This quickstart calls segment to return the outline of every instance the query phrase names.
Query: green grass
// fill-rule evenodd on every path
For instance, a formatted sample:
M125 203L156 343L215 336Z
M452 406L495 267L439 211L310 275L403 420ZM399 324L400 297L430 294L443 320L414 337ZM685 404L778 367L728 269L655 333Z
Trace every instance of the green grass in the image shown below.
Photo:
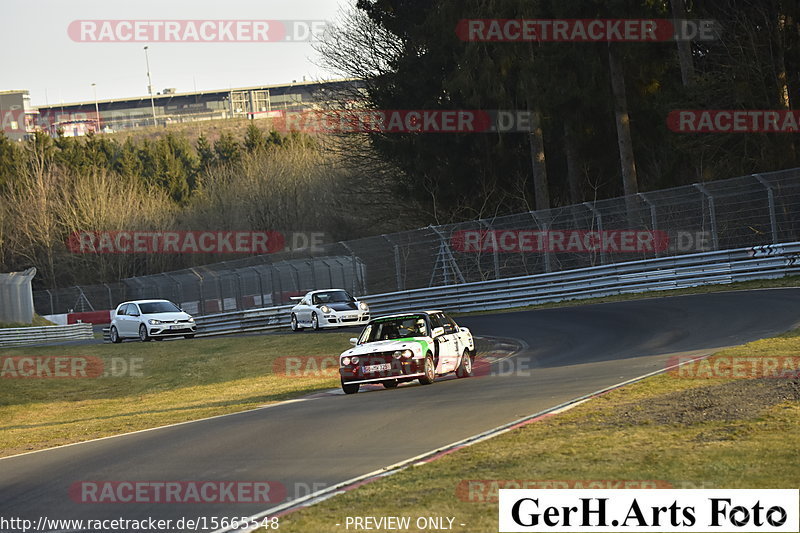
M55 324L44 318L34 313L32 324L16 323L0 323L0 329L5 328L16 328L29 327L46 326L55 325Z
M800 473L797 457L800 450L800 395L787 400L777 392L756 415L736 415L737 408L749 398L727 393L719 396L715 403L729 406L734 418L725 420L712 417L695 423L681 423L681 416L705 408L697 396L724 387L736 388L755 385L752 380L688 379L662 374L611 392L571 410L455 452L429 464L415 466L280 519L282 532L337 532L347 516L454 516L458 531L497 532L497 485L481 480L526 481L535 487L545 481L560 481L564 484L617 481L646 482L667 488L796 488ZM789 333L719 352L731 356L797 356L800 352L800 329ZM627 421L620 413L636 416L658 410L667 421ZM764 381L763 388L791 386L790 380L778 379Z
M268 335L206 338L148 343L128 342L116 345L56 346L0 349L0 363L7 357L35 356L40 357L70 356L95 357L103 360L103 369L113 375L91 378L15 378L9 369L0 374L0 434L0 457L8 455L168 424L240 411L300 396L313 391L338 387L338 378L329 376L289 377L273 371L273 364L281 356L336 356L349 346L350 333L328 333L324 334Z

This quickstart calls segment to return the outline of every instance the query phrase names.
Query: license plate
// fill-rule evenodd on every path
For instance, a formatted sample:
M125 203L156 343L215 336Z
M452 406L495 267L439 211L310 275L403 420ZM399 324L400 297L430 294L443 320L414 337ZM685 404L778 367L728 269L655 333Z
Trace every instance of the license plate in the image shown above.
M170 329L174 330L179 329L183 329L183 326L181 325L172 325L171 324Z
M364 369L365 372L375 372L386 371L391 369L391 364L389 363L384 363L386 364L381 364L365 366Z

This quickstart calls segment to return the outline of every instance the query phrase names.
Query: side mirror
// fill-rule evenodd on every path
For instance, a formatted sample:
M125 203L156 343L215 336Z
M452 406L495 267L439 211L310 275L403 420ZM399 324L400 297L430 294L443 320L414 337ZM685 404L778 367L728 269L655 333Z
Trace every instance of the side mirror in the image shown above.
M444 335L445 331L443 327L436 327L438 328L434 328L432 333L432 337L438 337L442 335Z
M349 340L351 344L355 346L358 342L358 338L350 338Z

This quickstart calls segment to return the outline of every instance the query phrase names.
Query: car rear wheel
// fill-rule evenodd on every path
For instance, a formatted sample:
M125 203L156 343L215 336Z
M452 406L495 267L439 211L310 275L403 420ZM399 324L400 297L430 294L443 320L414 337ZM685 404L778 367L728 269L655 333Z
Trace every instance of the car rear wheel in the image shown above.
M147 342L151 340L151 338L148 334L146 326L143 324L141 324L139 330L139 337L142 342Z
M395 388L396 388L399 384L397 380L388 380L382 382L383 386L388 389Z
M116 327L112 326L110 329L110 339L112 343L118 343L122 342L122 338L119 335Z
M319 330L319 321L317 316L316 313L313 313L312 316L311 326L314 331Z
M354 383L354 384L342 382L342 388L345 394L354 394L358 392L360 388L360 384L358 383Z
M424 376L419 378L419 382L423 385L427 385L433 383L435 376L435 366L433 358L429 353L426 357L424 365Z
M463 354L459 365L456 370L456 374L458 378L464 378L472 376L473 369L472 366L472 358L469 351L465 350Z

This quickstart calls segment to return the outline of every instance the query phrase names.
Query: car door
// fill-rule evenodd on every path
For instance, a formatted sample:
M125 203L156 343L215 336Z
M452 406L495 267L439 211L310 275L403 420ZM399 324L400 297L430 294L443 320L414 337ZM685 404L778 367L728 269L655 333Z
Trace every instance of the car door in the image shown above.
M453 361L455 350L451 337L447 332L444 321L444 317L442 313L437 313L430 316L432 333L440 333L432 338L436 347L438 356L437 373L442 374L449 372L455 368Z
M138 336L138 332L140 321L140 315L141 315L139 307L135 304L131 303L128 306L126 314L126 324L127 326L126 335L134 337Z
M444 329L444 335L448 349L448 356L447 369L444 371L454 371L457 367L463 348L458 331L458 327L454 320L446 314L442 314L441 318Z
M129 304L123 304L117 309L116 314L114 320L117 330L118 335L121 337L127 336L127 319L126 310Z

